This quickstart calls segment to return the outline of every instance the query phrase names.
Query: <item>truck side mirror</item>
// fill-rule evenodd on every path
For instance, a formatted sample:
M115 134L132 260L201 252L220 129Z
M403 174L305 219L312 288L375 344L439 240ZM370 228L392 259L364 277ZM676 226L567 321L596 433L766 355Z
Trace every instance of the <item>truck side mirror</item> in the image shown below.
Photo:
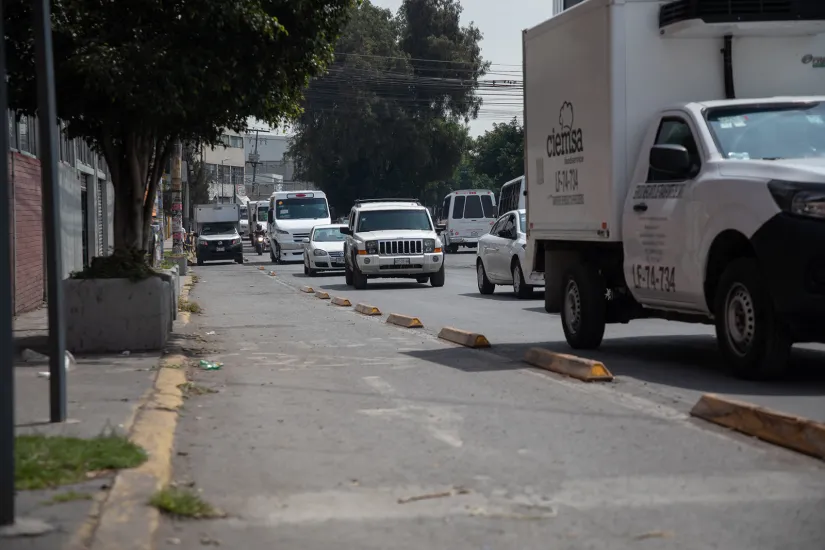
M350 229L348 228L350 227L340 227L339 229L340 233L346 235L350 235L352 234Z
M691 175L691 162L688 150L683 145L659 144L652 147L650 153L649 162L651 167L656 170L667 174L688 179Z
M267 215L267 220L270 224L271 223L274 221L274 212L271 210L270 210Z

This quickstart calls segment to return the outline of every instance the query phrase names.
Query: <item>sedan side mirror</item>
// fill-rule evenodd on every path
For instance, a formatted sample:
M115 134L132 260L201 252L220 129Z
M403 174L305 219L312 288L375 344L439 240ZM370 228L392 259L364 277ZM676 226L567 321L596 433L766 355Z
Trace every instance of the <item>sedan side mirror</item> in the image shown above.
M304 237L302 240L302 241L304 244L308 244L310 243L310 239L308 237Z

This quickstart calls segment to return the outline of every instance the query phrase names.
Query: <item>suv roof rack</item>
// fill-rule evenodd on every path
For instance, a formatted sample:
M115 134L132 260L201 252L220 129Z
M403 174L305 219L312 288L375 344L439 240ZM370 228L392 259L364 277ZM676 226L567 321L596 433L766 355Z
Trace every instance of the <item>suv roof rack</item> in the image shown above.
M418 199L406 198L386 198L382 199L359 199L355 200L355 204L357 205L365 203L396 202L412 202L420 205L420 201Z

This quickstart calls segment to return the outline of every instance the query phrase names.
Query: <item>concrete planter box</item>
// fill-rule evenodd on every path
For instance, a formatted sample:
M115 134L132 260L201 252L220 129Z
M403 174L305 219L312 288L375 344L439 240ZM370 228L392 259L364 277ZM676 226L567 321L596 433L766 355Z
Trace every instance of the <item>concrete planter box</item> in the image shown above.
M169 284L173 293L172 300L172 319L177 320L178 302L181 294L182 284L177 265L173 268L166 270L158 270L161 277L171 283Z
M66 347L74 353L110 353L128 350L133 352L163 349L172 327L173 311L177 304L173 302L174 292L171 274L167 274L163 277L151 277L143 281L133 282L127 279L68 279L64 281L66 324Z

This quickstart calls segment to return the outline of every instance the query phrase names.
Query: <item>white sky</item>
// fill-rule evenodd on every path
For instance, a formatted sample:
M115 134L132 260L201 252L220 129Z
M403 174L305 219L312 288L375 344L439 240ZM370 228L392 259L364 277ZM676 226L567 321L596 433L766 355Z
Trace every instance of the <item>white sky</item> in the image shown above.
M491 72L502 71L511 75L490 75L484 79L505 78L520 80L522 56L521 31L536 25L552 16L553 0L460 0L464 10L462 14L462 24L472 23L481 30L483 37L481 44L483 58L493 63ZM517 106L491 105L481 111L478 119L470 123L471 134L477 136L492 128L493 122L508 122L514 115L521 119L521 109ZM373 4L396 12L403 0L371 0ZM508 103L516 101L512 98Z

